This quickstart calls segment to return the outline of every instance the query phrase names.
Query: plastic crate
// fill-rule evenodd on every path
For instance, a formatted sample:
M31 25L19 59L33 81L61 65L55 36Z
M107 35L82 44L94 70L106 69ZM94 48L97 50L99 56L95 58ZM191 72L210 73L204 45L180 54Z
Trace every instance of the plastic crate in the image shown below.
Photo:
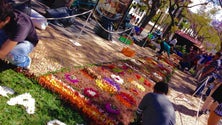
M124 36L120 36L119 38L119 42L120 40L121 42L126 44L129 45L133 44L133 41L131 39Z

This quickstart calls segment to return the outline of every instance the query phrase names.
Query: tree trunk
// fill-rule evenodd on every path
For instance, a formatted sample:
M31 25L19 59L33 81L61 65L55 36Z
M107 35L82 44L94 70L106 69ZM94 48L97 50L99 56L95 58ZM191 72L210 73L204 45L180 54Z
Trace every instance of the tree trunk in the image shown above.
M171 30L171 29L175 24L174 18L180 14L177 14L177 12L181 9L177 6L177 7L175 10L174 7L175 6L177 5L175 3L174 5L170 6L169 10L169 14L171 19L171 23L168 25L166 29L163 33L163 37L167 35Z
M143 29L144 29L151 19L155 16L157 11L161 5L161 1L159 0L152 0L152 6L150 11L149 14L144 17L141 22L141 26L139 26Z
M170 24L167 26L167 27L163 32L163 37L164 37L168 34L172 27L173 25L174 27L174 16L173 11L170 7L169 9L169 13L171 20ZM172 6L172 8L173 8L173 7Z

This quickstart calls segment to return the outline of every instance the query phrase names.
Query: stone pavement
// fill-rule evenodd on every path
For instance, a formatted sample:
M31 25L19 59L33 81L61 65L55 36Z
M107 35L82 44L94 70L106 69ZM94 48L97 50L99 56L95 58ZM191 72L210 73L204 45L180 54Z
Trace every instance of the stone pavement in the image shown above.
M65 28L56 26L51 24L45 31L38 30L38 34L40 39L39 43L35 49L33 53L31 53L32 61L31 71L37 74L43 74L52 71L57 70L63 67L77 66L81 66L89 64L101 63L105 62L109 62L117 60L124 60L130 58L125 56L120 52L123 47L129 47L137 52L134 58L145 56L152 56L154 53L154 51L147 47L145 48L140 47L134 44L132 45L127 45L122 43L118 40L119 36L118 34L113 34L113 41L108 41L99 37L94 33L93 28L96 22L91 21L87 23L86 27L82 33L80 34L82 26L85 22L79 19L73 26Z

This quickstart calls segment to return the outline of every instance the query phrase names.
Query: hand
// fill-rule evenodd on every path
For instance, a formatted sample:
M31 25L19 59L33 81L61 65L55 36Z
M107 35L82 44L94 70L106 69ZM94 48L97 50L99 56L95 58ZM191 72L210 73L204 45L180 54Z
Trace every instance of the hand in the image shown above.
M140 114L136 114L136 118L135 121L134 119L135 123L139 124L137 123L141 123L142 119L142 115Z

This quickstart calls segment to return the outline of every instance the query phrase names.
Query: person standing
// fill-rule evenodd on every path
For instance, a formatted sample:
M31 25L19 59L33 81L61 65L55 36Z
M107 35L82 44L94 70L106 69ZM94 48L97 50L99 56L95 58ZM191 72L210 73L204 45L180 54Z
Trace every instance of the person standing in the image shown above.
M175 111L173 106L166 96L168 92L168 84L163 82L157 82L154 87L154 92L152 93L147 93L143 98L140 103L136 112L137 116L137 120L135 121L139 122L142 121L141 124L144 125L174 125L176 124L175 115Z
M175 47L177 43L177 38L175 38L168 43L171 44Z
M212 83L217 79L221 79L220 76L222 74L219 74L221 70L221 66L222 60L218 58L222 57L221 56L221 54L219 53L217 53L211 62L203 67L203 77L201 74L201 82L199 82L195 90L195 94L196 96L200 96L201 94L207 84L211 83ZM207 95L208 96L210 91L209 91ZM206 85L204 85L202 84L206 84ZM211 90L210 88L209 90Z
M216 109L214 110L216 111L211 112L208 119L208 125L218 125L219 122L222 116L222 103L219 105L218 105Z
M24 13L13 8L7 1L3 0L1 0L0 3L0 59L5 59L9 61L11 63L17 66L18 66L29 69L31 63L31 59L29 56L29 54L37 44L39 40L34 26L29 16Z
M208 125L218 125L219 122L222 116L222 95L221 97L222 91L222 85L220 85L213 93L211 96L213 98L214 102L214 103L211 104L210 109L210 114L208 118Z

